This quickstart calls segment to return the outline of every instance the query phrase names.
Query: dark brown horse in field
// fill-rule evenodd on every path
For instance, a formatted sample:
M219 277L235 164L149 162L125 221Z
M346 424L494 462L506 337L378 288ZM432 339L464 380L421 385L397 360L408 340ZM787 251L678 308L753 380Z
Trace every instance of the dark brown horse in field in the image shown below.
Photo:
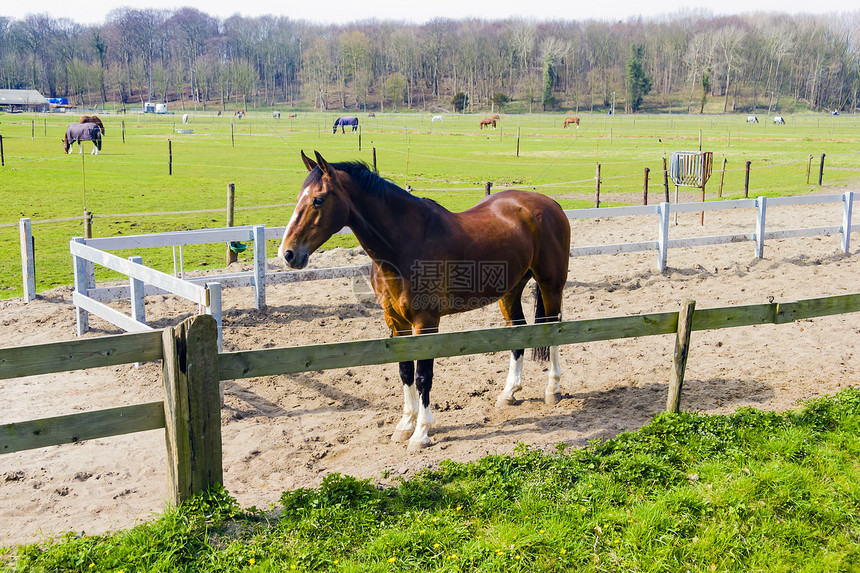
M102 135L105 135L105 128L102 122L98 116L94 115L84 115L79 118L79 123L93 123L98 125Z
M508 325L525 324L521 296L530 279L536 280L536 321L559 321L569 262L570 224L558 202L538 193L510 190L488 196L468 211L453 213L431 200L417 197L375 174L366 164L357 162L329 163L317 152L315 161L301 154L308 172L278 252L279 258L292 268L304 269L311 254L344 226L349 227L372 260L371 283L392 336L437 332L442 316L478 308L497 301ZM433 358L398 364L404 391L404 413L391 438L398 442L408 440L410 451L428 446L432 421L430 394L433 378ZM513 394L521 388L523 349L511 351L510 368L505 386L497 400L497 406L517 403ZM544 350L550 362L545 401L552 405L560 399L560 368L557 346Z
M485 126L489 128L491 125L494 129L496 126L496 120L492 118L485 118L481 120L479 125L482 130Z
M563 127L565 128L569 127L570 124L575 124L577 128L579 127L580 123L580 118L575 116L570 116L565 118Z

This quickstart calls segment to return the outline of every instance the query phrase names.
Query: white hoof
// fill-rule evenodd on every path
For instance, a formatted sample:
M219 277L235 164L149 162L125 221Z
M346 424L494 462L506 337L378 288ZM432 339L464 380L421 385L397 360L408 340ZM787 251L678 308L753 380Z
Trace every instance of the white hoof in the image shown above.
M561 393L557 392L551 393L545 393L545 404L550 405L550 406L555 405L560 402L562 397Z
M512 397L504 397L500 396L494 405L498 408L516 405L520 402L518 400Z
M393 442L398 443L402 443L408 441L413 434L413 430L395 430L395 431L391 438Z
M413 452L417 452L422 450L430 446L429 438L427 441L409 441L408 446L408 451Z

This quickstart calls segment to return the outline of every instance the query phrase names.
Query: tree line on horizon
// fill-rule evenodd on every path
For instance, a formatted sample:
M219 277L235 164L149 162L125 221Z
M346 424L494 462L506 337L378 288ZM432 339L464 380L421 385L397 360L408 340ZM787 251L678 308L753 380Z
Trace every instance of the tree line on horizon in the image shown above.
M272 107L390 111L406 109L428 111L608 111L734 112L822 110L856 111L860 86L860 12L824 16L763 13L719 17L701 12L683 12L658 18L617 21L436 19L424 24L370 19L345 25L323 25L278 16L217 18L193 8L170 10L123 8L113 10L101 25L85 25L36 13L19 20L0 17L0 89L35 89L49 97L67 97L74 106L139 106L145 101L175 103L183 108Z

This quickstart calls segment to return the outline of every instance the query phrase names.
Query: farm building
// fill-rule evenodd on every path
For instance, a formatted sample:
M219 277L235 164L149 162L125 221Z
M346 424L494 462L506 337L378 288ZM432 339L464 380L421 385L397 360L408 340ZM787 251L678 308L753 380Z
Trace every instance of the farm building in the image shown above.
M0 90L0 108L9 111L46 111L50 108L50 104L46 98L36 90Z

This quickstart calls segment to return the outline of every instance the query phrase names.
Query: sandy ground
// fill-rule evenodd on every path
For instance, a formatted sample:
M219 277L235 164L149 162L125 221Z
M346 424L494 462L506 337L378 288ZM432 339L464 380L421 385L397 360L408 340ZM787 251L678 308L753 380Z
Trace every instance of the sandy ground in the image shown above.
M278 501L281 491L319 485L325 475L338 472L386 483L447 460L468 461L490 454L510 452L520 442L549 450L561 442L577 446L641 427L665 407L674 338L666 336L566 346L561 349L563 400L555 406L544 405L545 366L526 360L521 404L498 409L493 404L504 383L509 360L507 353L437 359L432 397L435 419L431 448L410 454L404 445L389 440L402 409L402 391L395 365L363 367L227 382L222 413L225 487L244 505L265 508ZM655 252L572 259L563 312L567 320L675 310L682 298L695 298L698 308L792 300L853 292L860 290L860 236L848 256L841 253L837 236L770 241L761 260L755 259L753 243L670 250L667 271L659 273ZM162 430L0 456L0 545L13 545L46 539L70 530L92 534L130 526L161 512L166 491L165 447ZM777 411L795 408L801 402L860 382L860 319L856 313L777 326L770 325L694 333L682 403L683 409L723 414L744 406ZM268 309L255 311L250 288L224 291L225 351L387 336L380 309L360 294L369 288L362 278L268 287ZM161 399L160 364L149 363L0 381L4 399L2 423ZM0 344L7 346L75 338L75 320L70 287L45 292L29 305L17 299L0 302ZM656 222L650 217L573 221L573 244L584 245L656 239ZM703 230L697 214L683 214L671 237L750 232L754 226L753 211L708 212ZM841 204L768 209L768 229L841 224ZM146 316L156 328L176 324L196 310L186 301L160 296L147 299ZM496 306L444 319L443 332L501 325ZM311 257L316 268L364 263L362 252L339 249ZM116 328L93 316L91 337L119 333Z

